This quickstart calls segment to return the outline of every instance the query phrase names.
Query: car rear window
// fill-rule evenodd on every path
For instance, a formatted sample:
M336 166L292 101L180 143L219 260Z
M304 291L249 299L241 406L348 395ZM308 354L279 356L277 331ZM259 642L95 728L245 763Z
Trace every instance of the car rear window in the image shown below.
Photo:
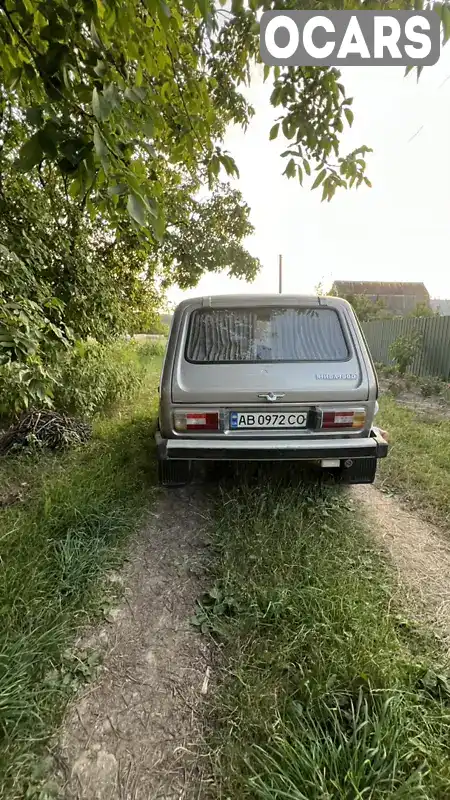
M278 308L253 308L203 309L194 311L191 316L185 355L187 360L194 363L239 363L313 361L344 361L348 359L349 353L339 317L333 309L323 308Z

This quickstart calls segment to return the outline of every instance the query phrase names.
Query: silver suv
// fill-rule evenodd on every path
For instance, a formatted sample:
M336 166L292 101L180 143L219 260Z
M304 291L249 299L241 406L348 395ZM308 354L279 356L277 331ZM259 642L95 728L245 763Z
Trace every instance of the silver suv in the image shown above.
M358 321L349 303L340 298L275 295L236 295L193 298L182 302L175 311L169 336L160 383L159 421L156 436L160 483L166 486L178 486L189 482L195 461L275 461L310 462L333 474L343 483L373 483L378 459L387 456L388 445L373 423L377 407L378 385L374 366Z

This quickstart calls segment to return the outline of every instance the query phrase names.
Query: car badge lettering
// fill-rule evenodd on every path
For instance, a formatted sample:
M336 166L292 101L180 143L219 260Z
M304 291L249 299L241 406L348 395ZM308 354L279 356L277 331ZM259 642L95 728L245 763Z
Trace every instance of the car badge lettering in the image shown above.
M357 375L352 373L338 374L319 373L315 375L317 380L357 380Z

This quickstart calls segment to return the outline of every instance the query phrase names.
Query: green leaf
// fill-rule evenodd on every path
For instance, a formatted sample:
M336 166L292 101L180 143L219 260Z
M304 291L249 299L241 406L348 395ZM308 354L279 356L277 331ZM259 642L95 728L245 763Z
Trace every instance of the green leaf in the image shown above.
M324 179L326 175L326 170L322 169L318 174L316 177L314 182L312 186L312 190L318 187Z
M163 240L165 231L165 226L164 219L160 217L156 217L152 223L152 227L155 237L160 244Z
M323 188L321 202L322 202L327 198L330 188L330 186L327 180L323 183Z
M271 67L269 67L271 66L266 64L264 65L263 76L263 81L265 82L269 76Z
M134 103L142 102L146 99L147 91L144 87L140 87L134 86L136 87L130 87L126 89L125 94L125 98L129 100Z
M366 184L369 188L372 188L372 184L370 180L365 176L364 175L363 179Z
M208 0L197 0L197 5L200 11L203 18L206 19L208 15L209 11L209 4Z
M289 178L295 177L296 171L296 166L295 162L293 158L291 158L288 163L286 168L283 174L284 174Z
M38 133L36 133L22 146L19 153L18 164L19 169L25 172L30 170L43 160L43 152Z
M150 156L155 157L157 156L156 150L152 144L148 142L143 142L143 146Z
M309 176L311 175L311 168L309 162L305 159L303 159L303 166L306 174Z
M296 131L296 127L292 120L286 117L282 121L282 129L284 136L288 139L292 139Z
M22 77L23 71L21 67L15 67L9 74L9 87L13 92L19 84Z
M77 165L73 163L73 161L65 157L58 161L58 166L62 173L69 175L75 173L77 170ZM72 192L71 189L70 193L72 197L76 196L77 192Z
M354 120L354 115L351 109L347 107L344 108L344 113L346 117L348 123L350 127L351 127Z
M213 177L217 178L219 174L220 170L220 163L221 163L219 158L217 155L213 155L211 159L209 164L208 169Z
M102 119L102 111L100 101L100 97L96 86L93 91L92 100L92 106L93 112L96 118L100 120Z
M99 60L96 65L94 69L94 71L99 77L103 78L107 71L107 67L104 61L103 60Z
M154 124L153 120L149 119L143 124L142 129L143 133L149 138L153 138L154 134Z
M233 159L229 155L225 154L221 154L219 158L228 175L235 175L239 178L239 172L237 167Z
M128 189L128 185L123 183L120 183L114 186L109 186L107 191L109 196L121 196L127 193Z
M127 209L129 214L140 226L144 226L146 221L146 208L141 198L134 194L129 194L127 205Z
M117 87L114 83L109 83L106 87L103 92L103 96L110 109L117 108L120 104L120 96Z
M278 124L280 123L277 123L271 128L269 136L269 140L273 140L277 137L280 125Z
M43 120L43 115L41 107L31 107L26 110L25 114L27 122L31 125L38 127L42 126Z
M301 168L300 165L297 165L297 169L298 179L301 186L303 185L303 173Z
M442 14L443 36L443 42L444 44L449 40L450 36L450 9L448 5L444 5L442 9Z
M159 7L161 10L164 16L168 19L172 16L171 10L168 5L163 1L165 0L159 0Z
M43 153L52 159L56 159L58 151L56 143L54 137L51 136L51 130L48 126L38 132L37 134Z
M96 124L94 127L94 145L96 154L101 158L104 158L108 153L108 149L100 130Z
M147 89L143 86L134 86L132 90L134 94L138 97L139 101L144 102L147 96Z
M91 19L91 23L90 28L91 37L95 47L99 49L102 49L102 43L97 32L93 19Z
M153 219L154 219L158 218L159 214L159 209L158 205L154 199L148 196L145 197L146 206L147 210Z

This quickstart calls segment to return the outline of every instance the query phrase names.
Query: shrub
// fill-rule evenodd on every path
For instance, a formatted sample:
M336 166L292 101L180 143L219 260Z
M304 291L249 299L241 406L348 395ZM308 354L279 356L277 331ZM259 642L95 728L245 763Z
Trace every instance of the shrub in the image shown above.
M109 410L116 402L121 402L133 395L140 386L145 366L145 361L151 355L156 355L157 349L154 345L151 354L148 347L141 355L139 346L134 343L117 343L106 345L93 340L75 342L74 346L64 351L55 362L44 367L39 358L29 359L27 363L11 362L0 366L0 418L8 422L16 415L27 409L53 408L57 411L83 417L90 417L100 412Z
M156 356L162 356L165 354L166 346L166 341L158 340L154 341L148 340L137 345L137 354L140 361L145 361Z
M103 345L91 339L86 342L77 342L73 349L58 363L57 382L54 392L54 407L58 410L85 417L90 417L100 412L109 410L113 404L126 400L139 388L142 379L143 367L137 355L137 346L132 343L117 343L110 345Z
M39 358L30 358L26 364L18 361L11 361L0 365L0 419L8 420L15 414L32 407L51 407L55 378L42 364Z
M405 387L408 391L412 389L415 389L420 383L420 379L416 376L410 373L404 376L403 379Z
M399 379L393 379L388 382L387 389L389 393L395 397L401 394L404 389L404 385Z
M420 391L423 397L430 397L434 395L440 395L444 392L445 384L441 379L436 377L435 377L425 379L420 382Z
M375 362L375 367L377 374L383 377L389 377L393 376L397 374L397 370L395 366L391 364L389 365L379 362Z
M414 331L409 334L405 334L398 337L389 347L389 355L393 360L400 375L404 375L413 362L420 349L422 338L420 331Z

